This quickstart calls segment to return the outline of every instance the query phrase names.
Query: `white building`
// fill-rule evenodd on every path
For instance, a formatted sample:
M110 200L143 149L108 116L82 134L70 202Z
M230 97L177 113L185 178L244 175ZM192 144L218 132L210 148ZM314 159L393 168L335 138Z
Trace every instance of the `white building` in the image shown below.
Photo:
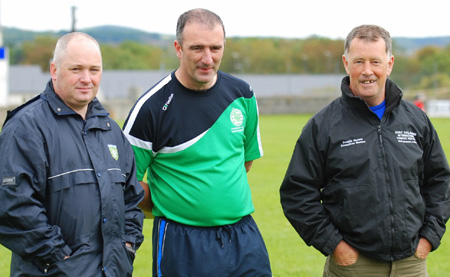
M3 36L1 26L0 27L0 106L7 106L8 104L8 96L9 88L8 84L9 78L8 74L9 64L9 59L8 50L7 48L3 46Z

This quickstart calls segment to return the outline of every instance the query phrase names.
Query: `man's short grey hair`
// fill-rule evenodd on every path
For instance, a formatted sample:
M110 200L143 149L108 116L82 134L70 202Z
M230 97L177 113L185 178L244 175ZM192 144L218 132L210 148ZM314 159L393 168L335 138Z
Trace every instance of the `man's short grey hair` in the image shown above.
M85 33L81 32L71 32L59 38L56 44L54 52L52 61L59 67L64 56L66 52L67 46L72 39L80 37L84 37L89 39L89 40L93 41L98 48L99 52L101 53L100 47L98 42L91 36Z
M377 42L381 37L385 42L387 57L391 57L392 53L392 41L389 32L383 28L379 26L375 25L360 25L362 26L355 27L348 35L345 41L345 46L344 55L347 56L349 49L351 43L353 39L357 38L367 42Z
M185 27L187 23L195 22L196 23L203 24L207 26L212 29L219 23L222 27L224 35L224 41L225 39L225 28L223 23L221 19L218 15L213 12L206 9L198 9L193 9L186 12L181 15L178 20L176 30L176 38L179 43L182 44L183 38L183 32Z

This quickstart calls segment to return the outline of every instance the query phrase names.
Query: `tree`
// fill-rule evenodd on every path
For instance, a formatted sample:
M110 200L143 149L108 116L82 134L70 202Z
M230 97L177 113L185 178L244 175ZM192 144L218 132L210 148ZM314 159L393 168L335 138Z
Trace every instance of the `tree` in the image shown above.
M421 72L423 77L420 83L420 88L429 88L448 87L450 78L450 45L445 48L442 48L434 46L429 46L425 47L418 51L416 57L418 62L421 66Z
M57 39L57 38L50 36L40 36L36 37L34 41L25 41L22 46L23 52L23 59L22 63L32 65L39 65L43 71L49 71L50 65L51 60L53 56L53 52Z
M103 63L104 69L139 70L153 70L160 69L162 62L163 51L161 48L132 41L125 41L118 46L104 45L101 46L103 58Z
M345 74L342 59L344 41L340 39L333 39L314 36L304 39L265 38L253 37L239 38L235 37L227 38L224 55L220 69L230 73L274 74ZM395 58L394 70L391 76L402 88L419 88L423 89L440 87L447 88L450 77L450 44L446 47L426 46L413 53L397 48L394 39L393 50ZM119 44L111 43L101 44L104 70L175 70L178 66L179 62L173 47L160 44L142 43L135 40L128 40ZM47 34L38 36L33 40L21 41L13 44L9 44L11 64L38 64L44 71L48 71L53 49L56 43L57 37Z
M301 52L303 57L307 57L306 60L307 68L309 69L309 73L340 73L344 71L342 64L343 44L344 44L342 40L331 40L331 39L313 36L305 40Z

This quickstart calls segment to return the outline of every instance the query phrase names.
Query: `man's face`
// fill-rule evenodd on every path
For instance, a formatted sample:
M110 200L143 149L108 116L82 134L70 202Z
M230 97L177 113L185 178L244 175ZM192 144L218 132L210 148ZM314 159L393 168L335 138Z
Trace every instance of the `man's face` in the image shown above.
M343 60L346 71L350 78L350 88L354 95L361 98L370 106L375 106L382 103L385 98L385 83L392 70L394 62L394 56L388 57L386 52L384 40L380 38L377 42L368 42L355 38L350 44L348 52L346 56L343 56Z
M61 61L59 66L52 62L50 70L53 83L56 94L71 108L84 116L88 105L95 97L98 91L102 73L102 58L99 50L93 41L83 37L75 37L68 43L65 54L61 57Z
M183 40L181 45L177 40L174 44L178 58L180 59L180 65L177 71L177 77L184 86L193 90L204 90L213 86L215 82L217 73L223 56L225 43L224 33L221 25L219 23L212 29L205 25L196 23L187 23L183 32Z

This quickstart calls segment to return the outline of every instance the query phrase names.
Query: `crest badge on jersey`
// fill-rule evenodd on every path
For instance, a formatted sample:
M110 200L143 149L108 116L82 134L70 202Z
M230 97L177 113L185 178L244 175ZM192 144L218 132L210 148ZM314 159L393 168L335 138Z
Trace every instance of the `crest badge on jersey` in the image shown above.
M230 115L230 119L233 124L238 127L242 125L243 123L243 114L240 109L233 108Z
M242 126L244 122L244 116L241 110L234 108L233 108L230 114L230 119L232 123L235 127L232 128L232 133L241 132L244 130L244 126Z
M110 152L112 156L115 160L118 160L119 156L117 147L116 145L108 144L108 147Z

